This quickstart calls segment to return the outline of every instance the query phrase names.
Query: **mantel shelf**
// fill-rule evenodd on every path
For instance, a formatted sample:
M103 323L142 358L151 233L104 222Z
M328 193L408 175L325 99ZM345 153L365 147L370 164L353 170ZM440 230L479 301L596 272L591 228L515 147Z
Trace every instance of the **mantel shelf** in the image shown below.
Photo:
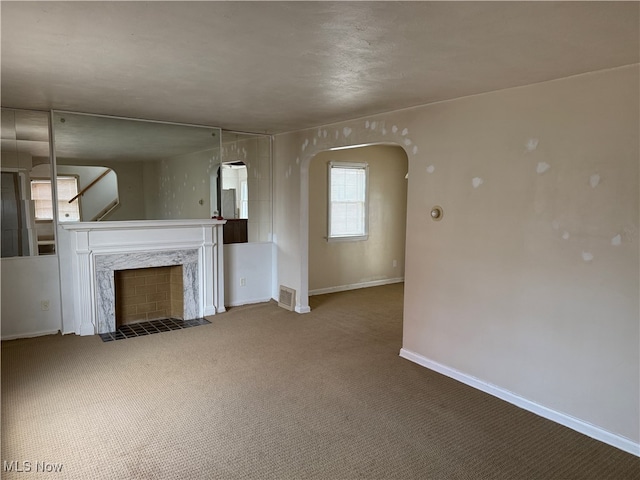
M184 220L144 220L122 221L86 222L60 223L60 226L66 230L76 231L99 230L145 229L173 228L207 226L224 225L227 220L205 219L186 219Z

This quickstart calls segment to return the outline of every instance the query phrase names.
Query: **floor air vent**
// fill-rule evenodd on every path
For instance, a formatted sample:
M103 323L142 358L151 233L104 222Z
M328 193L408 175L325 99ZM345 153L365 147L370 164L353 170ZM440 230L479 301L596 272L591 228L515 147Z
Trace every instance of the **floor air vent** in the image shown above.
M295 304L295 295L296 291L293 289L280 285L278 305L283 308L293 311Z

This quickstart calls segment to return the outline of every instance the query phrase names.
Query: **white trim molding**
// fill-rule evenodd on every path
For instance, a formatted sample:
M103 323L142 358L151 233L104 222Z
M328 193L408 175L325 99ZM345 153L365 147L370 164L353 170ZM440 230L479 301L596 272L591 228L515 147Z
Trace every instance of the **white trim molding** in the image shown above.
M399 355L403 358L489 394L521 408L595 439L624 451L640 457L640 444L569 415L549 408L524 398L514 393L427 358L409 350L402 348Z
M251 305L271 302L273 299L270 297L266 298L263 298L253 299L228 303L227 306L232 307L237 307L247 305Z
M25 333L2 336L1 341L19 339L26 338L30 338L48 335L57 335L61 330L44 330L42 331L38 331ZM19 256L15 258L20 258Z
M325 294L358 289L379 286L404 282L404 277L398 277L396 278L384 279L353 284L330 287L311 290L309 292L309 296Z

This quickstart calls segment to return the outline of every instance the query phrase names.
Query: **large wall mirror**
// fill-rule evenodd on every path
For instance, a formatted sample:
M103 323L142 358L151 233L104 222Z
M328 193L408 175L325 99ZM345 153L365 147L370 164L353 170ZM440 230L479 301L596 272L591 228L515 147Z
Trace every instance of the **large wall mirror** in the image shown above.
M221 133L219 128L193 126L63 112L55 111L52 117L57 175L65 179L64 187L58 184L58 214L60 222L73 222L184 219L212 218L215 209L212 197L210 175L216 172L220 162L220 145Z
M272 240L272 188L271 165L271 140L270 136L222 131L221 164L218 172L217 205L222 216L228 220L225 230L225 243L254 242L267 242Z
M55 154L58 178L58 214L60 222L189 219L198 219L222 216L233 224L243 224L248 233L242 241L271 241L271 145L269 136L221 131L217 128L167 123L54 111L52 116Z
M55 239L54 216L52 197L50 149L49 134L49 113L45 112L1 108L1 145L2 209L0 223L2 237L1 254L3 258L25 256L55 254Z

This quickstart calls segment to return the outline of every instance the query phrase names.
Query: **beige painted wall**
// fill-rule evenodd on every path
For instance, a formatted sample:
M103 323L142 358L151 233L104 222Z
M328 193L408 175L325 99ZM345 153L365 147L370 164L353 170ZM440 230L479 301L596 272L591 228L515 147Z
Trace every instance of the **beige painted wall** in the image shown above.
M274 166L275 205L274 232L277 238L279 282L299 290L299 312L307 308L307 196L309 164L315 153L332 147L385 141L402 145L409 155L409 174L403 347L425 359L433 361L589 425L636 445L640 444L639 221L639 68L635 65L440 103L313 129L275 136ZM433 204L443 205L445 214L442 222L432 222L427 213Z
M370 282L404 278L405 234L406 227L407 181L405 177L408 170L406 154L402 148L391 146L371 146L361 148L321 152L311 160L309 174L309 289L314 290L353 285ZM369 235L367 241L327 241L328 163L332 161L343 162L366 162L369 167Z

